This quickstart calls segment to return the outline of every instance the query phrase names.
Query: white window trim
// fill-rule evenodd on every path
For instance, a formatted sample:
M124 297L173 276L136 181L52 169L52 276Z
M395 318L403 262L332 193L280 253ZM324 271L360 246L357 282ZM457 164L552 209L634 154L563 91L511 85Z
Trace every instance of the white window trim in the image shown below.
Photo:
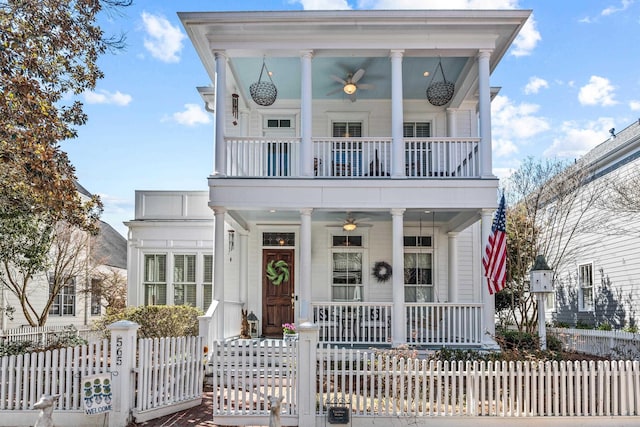
M327 133L328 137L332 137L333 133L333 122L358 122L362 123L362 128L361 130L362 134L362 138L369 136L369 112L328 112L327 115L328 120L327 129Z
M578 298L578 312L593 312L595 308L595 281L594 272L595 270L593 262L584 262L582 263L578 263L577 268L577 276ZM580 280L580 268L583 266L591 266L591 307L584 308L583 299L584 301L583 292L583 288L582 284Z
M344 231L341 227L331 226L327 227L328 233L327 232L328 261L328 299L333 301L333 253L358 252L362 253L362 272L361 285L362 289L359 301L369 301L369 283L369 260L368 239L369 231L368 227L359 225L356 231L348 232ZM346 236L348 235L362 237L362 246L342 247L333 247L333 236Z

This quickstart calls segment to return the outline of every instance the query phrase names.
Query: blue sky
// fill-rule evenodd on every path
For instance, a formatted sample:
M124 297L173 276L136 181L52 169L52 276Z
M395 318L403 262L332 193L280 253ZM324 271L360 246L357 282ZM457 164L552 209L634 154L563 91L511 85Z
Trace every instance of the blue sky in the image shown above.
M491 78L491 84L502 88L492 103L492 118L494 173L501 177L507 176L526 156L574 159L608 138L610 128L621 130L640 117L640 61L637 44L640 39L640 1L628 0L533 1L519 0L340 0L185 1L140 1L118 13L102 14L101 23L107 34L126 33L127 47L124 51L103 56L98 63L105 74L94 92L82 96L89 119L88 124L80 128L78 138L61 143L76 168L78 179L90 192L100 194L105 205L103 218L126 237L126 227L121 223L134 218L134 190L206 190L213 163L213 118L205 111L196 87L211 84L176 14L181 11L340 9L427 9L434 8L533 9L533 15L510 51L503 59Z

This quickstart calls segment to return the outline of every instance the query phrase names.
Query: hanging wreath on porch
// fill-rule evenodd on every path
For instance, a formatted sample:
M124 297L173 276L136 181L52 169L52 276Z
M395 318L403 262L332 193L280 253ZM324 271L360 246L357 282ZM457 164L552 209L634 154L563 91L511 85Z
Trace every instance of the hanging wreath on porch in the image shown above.
M374 265L372 272L373 276L376 278L379 283L387 282L390 278L392 274L392 268L390 264L384 261L377 261Z
M271 284L275 286L279 286L283 282L289 281L289 267L285 260L280 260L276 261L272 260L266 265L266 275Z

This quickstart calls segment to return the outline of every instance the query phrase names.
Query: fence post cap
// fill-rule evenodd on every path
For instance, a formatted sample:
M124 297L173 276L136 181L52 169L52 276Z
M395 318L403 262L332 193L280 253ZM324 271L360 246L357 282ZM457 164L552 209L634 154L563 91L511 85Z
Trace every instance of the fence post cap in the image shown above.
M136 330L140 328L140 325L135 322L134 322L127 320L120 320L109 325L106 327L110 330Z
M298 331L303 330L311 330L309 331L319 330L319 326L309 321L305 321L297 325L297 327Z

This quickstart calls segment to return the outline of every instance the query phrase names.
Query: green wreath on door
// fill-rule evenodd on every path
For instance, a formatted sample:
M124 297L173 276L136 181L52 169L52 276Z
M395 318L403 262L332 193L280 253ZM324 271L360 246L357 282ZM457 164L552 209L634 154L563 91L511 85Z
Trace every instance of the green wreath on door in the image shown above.
M275 286L279 286L283 282L289 281L289 267L286 261L282 260L277 261L273 260L267 264L266 269L266 275L271 284Z

